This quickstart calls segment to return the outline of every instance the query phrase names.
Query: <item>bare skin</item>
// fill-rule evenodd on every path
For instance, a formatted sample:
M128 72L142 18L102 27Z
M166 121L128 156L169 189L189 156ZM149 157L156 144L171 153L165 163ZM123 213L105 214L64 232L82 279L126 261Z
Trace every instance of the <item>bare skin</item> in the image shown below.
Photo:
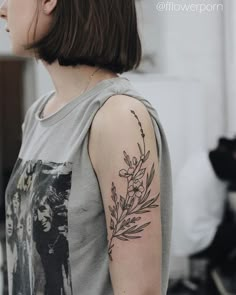
M67 69L62 68L61 66L56 64L48 66L46 63L45 67L48 71L54 82L55 87L56 91L55 95L49 101L45 107L43 112L44 118L54 113L60 108L68 103L71 99L75 97L87 87L91 74L98 68L85 65L79 66L74 69L71 68ZM104 69L100 69L92 78L86 91L91 89L98 83L103 80L118 77L118 75L110 71Z

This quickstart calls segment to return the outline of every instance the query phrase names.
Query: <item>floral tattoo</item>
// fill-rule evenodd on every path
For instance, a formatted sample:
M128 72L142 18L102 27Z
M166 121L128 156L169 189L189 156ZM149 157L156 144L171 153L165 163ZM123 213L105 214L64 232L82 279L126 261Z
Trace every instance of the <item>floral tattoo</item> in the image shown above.
M139 143L137 143L140 153L140 157L139 161L134 155L131 162L130 156L123 150L125 164L126 163L128 165L128 169L123 169L119 171L119 176L127 179L127 193L125 198L120 195L119 201L117 196L116 187L112 181L111 195L114 205L109 207L111 215L110 224L110 228L112 232L108 249L109 258L112 262L112 249L114 246L112 242L114 238L124 241L128 241L130 239L135 239L142 237L135 235L140 232L152 222L148 222L141 225L133 225L142 218L135 216L131 218L130 216L136 214L136 215L151 212L148 209L154 208L159 206L158 204L154 204L159 197L160 193L148 200L151 191L149 188L152 182L155 173L154 164L152 165L150 173L147 173L146 178L145 187L144 189L143 179L147 168L142 168L143 163L145 163L150 154L149 150L146 154L145 147L144 135L141 123L133 110L130 110L131 112L137 120L140 127L141 134L143 141L143 151Z

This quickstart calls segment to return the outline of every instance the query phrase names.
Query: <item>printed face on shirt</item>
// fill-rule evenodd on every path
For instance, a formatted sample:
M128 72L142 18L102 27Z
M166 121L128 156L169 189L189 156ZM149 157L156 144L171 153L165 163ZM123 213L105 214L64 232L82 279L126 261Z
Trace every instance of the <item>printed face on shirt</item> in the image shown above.
M11 237L13 233L13 213L10 205L9 205L6 212L6 228L8 237Z
M13 197L13 208L14 212L16 215L16 217L18 213L20 208L20 197L18 193L16 192Z
M39 206L37 210L37 214L38 220L42 227L44 232L47 232L51 230L52 224L53 212L51 208L47 202L47 196L44 196L41 201L40 200Z
M17 232L19 240L21 241L23 240L23 236L24 224L23 225L24 221L22 217L20 218L19 219L17 226Z
M30 237L32 232L32 223L31 225L32 219L30 213L27 215L26 222L26 228L28 236Z

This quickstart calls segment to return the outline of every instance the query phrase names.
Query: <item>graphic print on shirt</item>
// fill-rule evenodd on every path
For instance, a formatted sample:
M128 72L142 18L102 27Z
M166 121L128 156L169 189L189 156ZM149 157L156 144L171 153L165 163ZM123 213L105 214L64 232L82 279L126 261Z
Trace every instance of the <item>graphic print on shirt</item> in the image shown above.
M20 158L18 158L12 172L6 191L6 237L9 295L73 295L72 288L70 265L69 260L68 227L68 202L71 188L72 166L71 162L60 163L36 161L25 161Z

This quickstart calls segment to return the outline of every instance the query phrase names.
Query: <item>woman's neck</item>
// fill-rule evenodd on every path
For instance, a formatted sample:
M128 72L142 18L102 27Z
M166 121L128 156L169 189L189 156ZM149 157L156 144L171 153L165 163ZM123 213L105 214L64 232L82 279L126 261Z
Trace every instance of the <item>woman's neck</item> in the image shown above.
M55 88L55 96L53 97L53 101L55 104L62 105L67 103L71 97L75 97L79 93L86 87L90 78L92 74L98 67L94 67L85 65L81 65L73 67L71 66L60 66L57 62L49 65L44 62L43 63L49 74L51 78ZM113 78L119 76L117 74L111 71L101 68L94 75L91 80L88 86L87 90L92 88L99 82L103 80Z

